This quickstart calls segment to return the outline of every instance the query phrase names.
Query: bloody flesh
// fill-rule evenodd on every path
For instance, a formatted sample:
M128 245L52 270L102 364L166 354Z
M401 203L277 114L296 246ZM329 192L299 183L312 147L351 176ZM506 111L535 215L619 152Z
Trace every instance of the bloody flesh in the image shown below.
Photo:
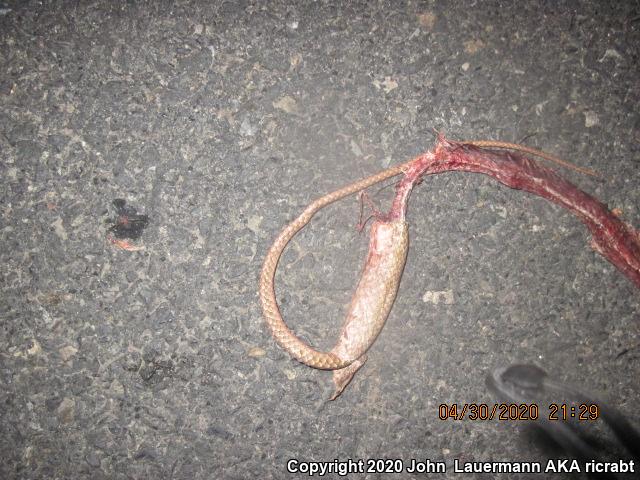
M405 171L405 175L397 186L397 193L388 216L392 218L404 218L409 194L414 185L420 181L423 176L450 171L460 171L480 173L488 175L509 187L534 193L570 210L585 224L592 234L591 246L614 265L640 289L640 234L635 229L618 218L601 202L562 178L552 170L544 167L532 160L515 152L489 150L462 143L451 142L440 136L435 150L418 157L409 163Z
M640 287L640 236L636 230L622 221L601 202L562 178L554 172L519 154L500 150L490 150L483 147L523 149L516 145L490 141L482 143L483 148L466 143L449 142L441 135L435 149L412 160L351 183L312 202L301 214L282 230L267 253L260 277L260 297L266 322L276 342L293 357L305 364L317 368L334 370L334 399L341 393L356 372L366 362L366 353L383 327L391 308L399 286L408 246L408 230L405 218L408 202L412 189L424 176L449 171L465 171L485 174L512 188L534 193L570 210L588 227L592 235L591 246L625 274L636 286ZM280 313L275 294L274 277L283 250L296 233L307 224L316 213L327 205L399 174L404 175L396 187L396 195L388 214L375 213L377 218L370 232L369 252L338 341L330 352L318 351L302 340L286 325ZM543 153L544 158L557 160ZM538 151L526 149L528 153Z

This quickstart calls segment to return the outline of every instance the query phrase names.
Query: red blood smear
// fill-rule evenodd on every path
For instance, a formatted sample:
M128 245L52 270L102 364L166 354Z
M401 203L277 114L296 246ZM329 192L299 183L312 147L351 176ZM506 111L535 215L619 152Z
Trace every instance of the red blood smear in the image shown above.
M592 234L591 246L631 279L634 284L640 288L640 234L634 228L620 220L600 201L559 176L553 171L520 154L509 151L496 151L448 141L441 135L433 155L427 154L415 159L398 186L398 194L389 213L390 217L404 216L409 191L425 175L435 174L450 171L465 171L485 174L512 188L527 191L545 198L570 210L585 224Z

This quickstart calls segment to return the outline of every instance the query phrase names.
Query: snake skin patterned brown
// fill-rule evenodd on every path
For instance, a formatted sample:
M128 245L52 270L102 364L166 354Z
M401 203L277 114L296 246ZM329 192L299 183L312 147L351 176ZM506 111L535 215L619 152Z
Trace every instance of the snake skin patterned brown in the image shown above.
M289 242L312 218L322 208L345 197L361 191L377 183L406 172L419 160L430 154L426 154L350 184L340 189L321 197L310 204L299 216L282 230L267 253L260 276L259 293L264 317L273 337L279 345L295 359L311 367L334 371L335 392L331 399L335 399L343 390L358 369L365 363L367 350L371 347L384 325L393 304L399 286L408 248L408 227L404 217L409 193L416 180L412 180L403 192L399 191L394 202L396 215L380 216L371 227L369 251L363 272L351 302L338 342L330 352L318 351L295 335L284 322L277 303L274 282L275 273L282 253ZM470 141L463 144L486 147L515 150L535 155L590 175L596 175L592 171L575 166L541 151L511 143L491 141Z

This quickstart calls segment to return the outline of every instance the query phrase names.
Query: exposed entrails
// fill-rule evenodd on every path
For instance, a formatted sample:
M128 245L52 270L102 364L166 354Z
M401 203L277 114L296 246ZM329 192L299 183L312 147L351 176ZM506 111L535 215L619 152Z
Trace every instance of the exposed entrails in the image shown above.
M544 152L515 144L493 141L451 142L440 136L435 149L404 163L350 184L318 199L308 206L301 215L282 230L267 254L260 277L260 297L266 322L276 342L294 358L314 368L334 370L335 398L339 395L366 359L366 353L380 332L390 311L399 286L408 246L408 228L405 217L412 188L425 176L448 171L462 171L485 174L512 188L536 194L566 208L580 218L592 234L591 246L627 276L636 286L640 287L640 236L635 229L621 220L596 198L586 193L551 170L526 157L522 153L532 154L592 176L593 171L570 164ZM403 177L396 186L396 195L389 211L377 218L371 228L368 255L337 344L328 352L318 351L297 337L287 326L281 316L275 295L274 278L280 256L293 236L310 221L317 211L334 202L401 173Z

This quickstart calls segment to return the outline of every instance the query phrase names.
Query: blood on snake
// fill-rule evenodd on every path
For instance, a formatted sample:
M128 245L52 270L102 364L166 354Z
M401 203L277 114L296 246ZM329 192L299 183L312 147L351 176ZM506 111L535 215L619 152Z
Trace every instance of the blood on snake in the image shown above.
M408 161L347 185L314 201L294 220L281 231L267 253L260 276L259 293L265 320L275 341L295 359L313 368L333 370L334 391L331 401L339 396L365 361L367 352L384 326L398 291L408 249L408 226L405 218L409 196L414 186L426 175L455 170L487 174L511 188L523 190L539 195L570 210L582 220L592 233L592 247L612 263L640 288L640 234L621 220L599 201L562 178L553 171L538 164L520 153L537 156L588 175L599 176L591 170L573 165L545 152L521 145L497 141L478 141L450 142L440 135L435 149ZM275 292L274 279L279 260L287 244L313 217L318 211L330 204L385 180L404 173L403 179L396 185L396 196L388 214L378 213L370 231L369 249L365 265L350 305L337 343L328 353L315 349L295 335L284 322L279 309Z

